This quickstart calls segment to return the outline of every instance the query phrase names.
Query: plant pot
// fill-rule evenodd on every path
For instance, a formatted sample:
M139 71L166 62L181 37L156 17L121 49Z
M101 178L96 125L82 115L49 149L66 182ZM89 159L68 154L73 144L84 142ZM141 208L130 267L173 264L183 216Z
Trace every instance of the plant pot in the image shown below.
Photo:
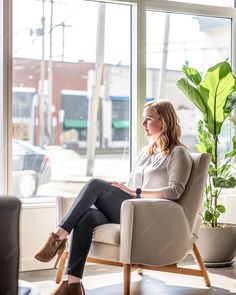
M217 267L230 266L233 264L236 253L236 225L227 225L227 227L207 228L200 228L198 235L198 240L195 242L200 251L202 258L204 262L207 267Z

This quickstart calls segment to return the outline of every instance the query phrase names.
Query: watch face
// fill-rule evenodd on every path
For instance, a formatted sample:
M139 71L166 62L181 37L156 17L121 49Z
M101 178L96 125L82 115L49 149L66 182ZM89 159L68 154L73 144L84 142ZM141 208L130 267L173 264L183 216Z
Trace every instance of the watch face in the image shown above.
M141 193L141 188L137 188L136 191L136 195L140 195Z

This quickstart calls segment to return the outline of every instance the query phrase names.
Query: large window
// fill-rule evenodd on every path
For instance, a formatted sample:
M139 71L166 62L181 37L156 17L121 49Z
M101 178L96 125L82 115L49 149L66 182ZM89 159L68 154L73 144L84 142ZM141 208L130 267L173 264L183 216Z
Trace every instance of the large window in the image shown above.
M13 192L21 198L40 196L76 195L80 187L92 176L108 179L126 180L129 172L129 121L131 48L131 9L130 5L100 3L86 1L70 0L59 2L55 1L13 0L13 99L12 110L13 144L12 157L13 161L12 174ZM114 101L114 97L125 97L125 102L123 99Z
M196 151L197 135L197 122L201 119L201 115L194 105L190 103L176 85L177 80L184 76L180 68L184 65L197 68L201 73L205 73L208 68L216 63L227 59L231 60L231 20L226 18L206 17L195 15L191 15L168 13L164 13L156 11L147 11L147 97L153 97L156 99L169 99L174 105L180 120L180 124L182 128L182 141L189 147L191 151ZM223 127L224 131L221 140L220 148L223 152L230 148L230 130L228 121Z
M11 35L1 29L2 39L1 48L2 52L1 67L3 81L1 81L2 124L4 128L1 139L2 143L9 141L9 135L13 135L12 150L3 148L0 155L2 160L1 182L5 184L6 174L11 174L14 193L22 197L69 195L77 193L83 182L94 176L104 178L125 180L129 172L129 154L134 153L134 147L141 147L144 141L141 132L142 103L148 99L166 98L172 100L180 118L183 131L183 140L193 151L196 141L196 124L200 116L175 85L177 80L182 76L181 69L183 64L198 68L203 73L210 66L221 60L229 59L234 70L236 68L235 49L235 27L234 0L205 1L186 0L174 1L132 1L114 0L113 2L77 0L53 1L39 0L12 0L13 14L12 19L7 10L1 12L6 19L10 16L6 23L10 26L13 20L13 27L7 32L13 32L13 62L8 64L11 47ZM228 122L224 127L221 140L221 147L228 149L230 126ZM10 8L11 4L4 0L5 7ZM12 81L6 73L10 73L12 68ZM14 165L8 165L7 160L11 160ZM11 111L7 112L10 100ZM12 126L12 132L8 131L8 126ZM12 87L10 96L9 85Z

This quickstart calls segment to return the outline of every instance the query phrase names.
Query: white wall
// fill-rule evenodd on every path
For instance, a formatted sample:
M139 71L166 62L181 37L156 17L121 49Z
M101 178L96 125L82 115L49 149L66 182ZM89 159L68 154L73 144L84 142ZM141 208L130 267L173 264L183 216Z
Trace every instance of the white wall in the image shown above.
M21 214L20 221L20 271L27 271L31 270L52 268L54 262L46 263L42 263L33 258L35 252L46 240L51 232L55 229L56 225L56 206L54 201L49 203L22 204Z
M219 222L236 224L236 194L234 191L234 189L232 189L227 192L226 190L223 195L219 197L218 205L219 204L221 204L225 206L226 208L226 212L220 215Z

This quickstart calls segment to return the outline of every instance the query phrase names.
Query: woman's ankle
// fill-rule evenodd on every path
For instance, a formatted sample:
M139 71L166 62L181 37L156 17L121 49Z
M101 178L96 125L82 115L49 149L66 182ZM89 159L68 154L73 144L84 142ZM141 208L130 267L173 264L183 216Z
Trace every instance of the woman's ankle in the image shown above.
M71 275L67 275L68 284L73 283L80 283L81 279L78 277Z
M62 228L59 227L53 232L59 236L59 240L63 240L66 239L69 234L67 231Z

